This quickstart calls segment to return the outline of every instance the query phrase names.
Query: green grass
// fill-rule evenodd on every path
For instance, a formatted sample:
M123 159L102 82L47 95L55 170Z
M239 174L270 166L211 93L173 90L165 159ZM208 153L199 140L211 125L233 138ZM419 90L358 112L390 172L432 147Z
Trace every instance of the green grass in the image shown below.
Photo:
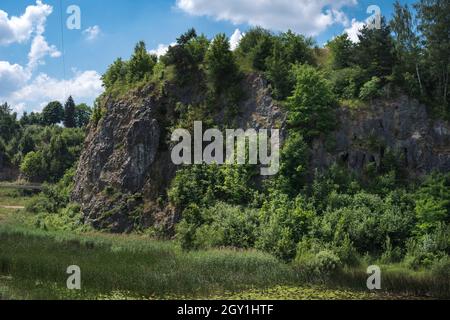
M367 278L364 267L344 270L324 281L309 279L298 268L281 262L270 255L256 251L240 251L230 249L184 252L172 241L157 241L141 235L114 235L99 233L87 233L75 234L71 232L38 230L34 226L23 224L31 215L21 210L0 209L0 299L209 299L255 299L296 300L323 299L405 299L433 297L450 297L450 279L440 279L427 272L415 272L398 265L383 266L382 282L383 292L370 293L365 286ZM66 268L71 265L77 265L81 267L82 291L70 291L66 289ZM11 204L26 204L27 198L21 199L3 190L0 194L2 201L19 200Z
M378 293L370 293L364 288L367 277L362 270L347 271L325 285L308 284L294 268L277 260L272 256L256 251L237 251L228 249L188 252L183 252L172 242L155 241L141 236L130 236L98 234L71 235L66 233L41 231L2 223L0 227L0 298L40 299L276 299L304 300L309 299L397 299L419 297L424 297L430 286L422 287L426 291L410 289L417 287L416 277L408 277L401 273L395 278L391 272L384 275L384 288L397 288L402 282L407 290L389 290ZM67 279L66 268L71 265L81 266L82 290L78 292L69 291L64 287Z
M29 191L23 191L16 189L5 187L0 187L0 206L26 206L30 199L27 195L29 195L32 193Z
M1 225L0 230L0 275L11 276L19 282L32 282L53 283L64 288L67 277L66 268L71 265L79 265L82 271L83 293L87 296L95 296L102 293L109 293L117 291L130 292L137 296L156 297L179 295L188 295L192 297L200 297L230 291L242 290L250 288L263 288L285 283L295 282L295 274L285 265L268 255L254 251L239 252L230 250L217 250L187 253L180 250L170 242L160 242L139 237L127 236L89 235L78 236L59 233L51 233L6 225Z

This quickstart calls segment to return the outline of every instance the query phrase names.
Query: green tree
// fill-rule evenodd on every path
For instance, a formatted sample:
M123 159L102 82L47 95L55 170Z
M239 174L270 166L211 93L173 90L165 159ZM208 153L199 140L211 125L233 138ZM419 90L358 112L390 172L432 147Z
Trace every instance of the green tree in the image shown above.
M26 176L29 181L34 182L40 182L46 177L48 173L46 161L41 151L36 152L32 151L26 155L20 167L22 173Z
M412 72L416 75L421 94L423 89L420 67L420 58L422 53L422 49L420 43L420 39L417 28L417 22L406 3L403 7L398 0L394 3L394 14L390 24L392 30L394 34L396 53L397 51L398 59L404 68L404 72Z
M42 114L42 121L44 125L54 125L59 123L63 121L64 119L65 114L64 109L60 102L56 101L52 101L54 102L51 102L43 109Z
M206 37L203 37L197 41L198 37L196 31L192 28L178 38L175 46L170 46L166 55L161 60L167 65L173 65L175 69L176 78L179 84L183 85L187 83L189 80L198 75L199 71L199 65L203 59L200 60L205 53L207 47L206 44Z
M90 119L92 115L92 109L87 105L83 103L76 106L75 111L75 123L77 128L81 128L87 126L89 123Z
M314 41L310 38L306 38L302 35L296 34L290 30L286 32L281 34L277 37L281 42L284 48L288 63L291 64L296 64L300 63L305 64L305 63L313 65L315 61L312 48Z
M438 174L436 173L428 177L416 193L416 213L418 221L418 230L421 234L430 232L437 228L440 223L450 223L450 174Z
M147 51L145 43L141 40L136 46L133 54L130 60L127 65L127 79L129 83L134 83L145 79L149 79L152 74L154 66L157 62L157 57L154 55L150 55Z
M6 103L5 103L1 105L0 106L0 138L4 138L4 141L8 141L13 138L13 136L17 133L19 129L19 125L17 121L17 114L12 112L12 110L10 106Z
M102 77L103 85L107 90L111 88L117 83L122 84L126 82L126 79L128 71L128 65L126 61L124 61L120 58L119 58L111 65L110 65L105 73Z
M306 181L306 177L308 172L309 162L308 146L301 135L297 132L291 131L283 147L281 154L281 162L279 174L277 181L277 189L280 189L282 192L291 196L295 196L300 192Z
M326 133L334 129L336 124L335 115L335 98L332 92L330 83L324 78L323 74L313 67L306 65L295 65L292 72L295 79L295 87L292 96L288 98L288 107L289 111L288 120L289 125L301 131L304 137L308 139L318 136L323 133Z
M339 69L348 68L352 66L353 56L355 48L354 44L349 38L347 33L336 37L327 43L327 48L330 50L332 62L332 67L335 69Z
M289 72L292 64L303 63L313 64L314 60L311 49L312 41L311 39L305 39L303 36L297 35L290 31L273 38L273 43L271 55L267 57L265 62L266 70L266 76L273 86L273 94L275 98L282 100L291 94L294 86L294 80Z
M213 40L206 54L205 61L206 70L208 81L211 85L215 93L219 95L225 90L236 83L238 79L238 68L233 54L230 48L229 40L225 34L219 34Z
M393 41L390 27L386 23L384 16L381 20L381 24L380 28L372 28L367 25L364 26L359 37L359 42L356 47L355 54L355 62L364 69L365 69L370 77L375 76L382 78L391 75L396 61Z
M247 62L251 68L262 71L266 71L266 59L271 55L273 47L273 36L271 32L260 27L256 27L248 31L241 40L238 48L237 49L237 54Z
M29 115L27 112L24 112L24 113L20 120L20 124L23 126L34 125L43 125L42 114L40 113L31 112Z
M287 62L287 58L284 49L278 40L274 45L272 55L267 58L266 62L267 66L266 77L270 82L273 88L272 90L273 96L277 99L282 100L291 93L293 84L292 78L289 73L290 66Z
M433 89L432 95L436 95L443 108L443 112L448 111L449 103L449 96L450 56L450 36L449 38L450 22L449 16L450 8L450 2L443 0L420 0L415 6L418 14L419 22L419 29L424 36L427 59L430 66L432 77L431 82Z
M73 99L71 95L69 97L65 104L64 109L64 126L67 128L75 128L76 126L75 114L76 112L76 107Z

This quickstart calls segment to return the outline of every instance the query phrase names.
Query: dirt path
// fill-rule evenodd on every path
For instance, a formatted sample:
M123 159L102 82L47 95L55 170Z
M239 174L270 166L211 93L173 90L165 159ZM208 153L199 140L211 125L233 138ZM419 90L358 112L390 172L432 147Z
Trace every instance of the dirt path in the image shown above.
M17 210L22 210L26 208L22 206L6 206L0 205L0 208L6 209Z

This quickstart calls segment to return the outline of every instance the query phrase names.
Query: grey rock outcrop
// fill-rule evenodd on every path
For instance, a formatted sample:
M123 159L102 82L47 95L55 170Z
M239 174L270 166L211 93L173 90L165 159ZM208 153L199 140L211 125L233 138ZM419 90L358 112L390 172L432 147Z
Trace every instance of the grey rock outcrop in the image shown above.
M450 124L442 120L435 120L430 118L425 107L414 100L403 96L390 100L383 100L375 101L366 108L355 110L344 108L338 114L339 129L332 134L332 146L324 139L318 139L313 144L311 159L314 168L325 168L338 161L346 164L352 170L361 171L368 163L372 162L379 166L388 151L393 152L411 176L420 176L435 170L446 172L450 171Z
M176 116L174 110L177 101L186 104L197 103L201 94L195 88L191 91L167 84L162 95L156 97L151 86L138 93L130 93L131 99L117 101L111 100L106 103L107 109L106 114L96 127L90 127L76 173L74 189L72 195L72 200L80 204L85 218L85 222L97 228L117 232L127 232L137 228L158 224L170 229L178 218L177 212L169 206L161 206L159 199L164 198L177 169L172 162L170 155L168 124ZM242 84L247 96L240 107L243 113L235 119L238 128L261 128L284 127L285 115L270 96L266 81L259 75L249 75Z
M179 218L179 213L164 201L170 184L178 168L171 162L169 141L170 127L177 115L175 108L177 101L187 105L201 103L205 91L200 88L178 88L172 84L166 84L160 94L155 94L156 89L150 86L138 92L130 93L127 99L106 101L107 112L97 126L90 127L76 175L72 200L80 204L86 222L97 228L117 232L128 232L139 227L158 226L170 230ZM450 168L450 124L444 121L430 119L424 106L405 97L376 101L364 108L356 110L345 108L337 110L338 129L326 138L317 139L312 143L310 163L312 168L324 169L336 162L345 163L350 169L360 172L369 162L380 166L387 152L395 152L411 175L421 175L437 170L448 172ZM243 79L242 86L247 95L239 107L241 112L234 120L234 125L239 128L280 128L283 138L286 132L286 113L271 97L267 82L260 75L252 74ZM225 116L219 112L214 120L220 125Z

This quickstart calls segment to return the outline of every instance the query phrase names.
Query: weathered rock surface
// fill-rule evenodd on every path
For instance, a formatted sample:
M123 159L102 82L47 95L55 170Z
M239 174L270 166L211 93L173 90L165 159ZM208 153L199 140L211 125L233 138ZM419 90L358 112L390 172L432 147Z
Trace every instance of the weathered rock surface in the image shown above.
M444 121L430 119L425 107L414 100L403 96L397 99L376 101L366 108L359 110L342 109L338 114L339 129L332 136L332 146L327 146L325 139L316 140L313 145L311 159L314 167L321 168L327 167L337 161L344 163L351 169L359 171L369 163L374 161L379 167L387 151L393 152L407 170L410 175L417 176L429 173L434 170L446 172L450 171L450 124Z
M175 175L177 168L171 161L170 149L167 145L168 134L166 126L171 117L175 117L174 110L176 102L187 104L196 103L201 93L177 88L172 85L166 85L165 94L159 97L153 97L151 87L138 94L138 96L127 101L111 101L107 103L107 113L96 127L91 127L78 166L72 198L81 205L86 221L95 227L116 232L125 232L133 230L137 226L147 226L155 224L162 224L169 229L178 218L175 210L169 207L160 207L158 199L166 195L166 191ZM283 128L286 116L271 98L265 80L258 75L250 75L242 82L247 97L241 106L242 114L235 120L238 128L271 128L275 126Z
M194 104L203 99L201 89L178 88L167 83L161 95L155 95L152 87L130 96L128 100L108 101L106 114L97 126L90 129L78 167L72 199L81 205L86 221L95 227L115 232L128 232L139 226L144 227L155 225L170 229L179 218L177 212L162 201L177 170L170 157L168 124L176 117L175 103ZM351 170L360 171L370 162L380 165L386 152L394 151L400 157L411 175L421 175L435 170L450 171L450 123L431 119L422 105L405 97L401 97L387 101L378 101L363 109L355 110L343 108L337 112L338 129L327 138L318 139L313 142L310 161L313 168L325 168L336 162L345 163ZM247 97L240 106L241 114L234 121L237 128L280 128L285 133L286 113L272 100L266 81L259 75L249 75L242 84ZM219 114L216 121L221 119Z

